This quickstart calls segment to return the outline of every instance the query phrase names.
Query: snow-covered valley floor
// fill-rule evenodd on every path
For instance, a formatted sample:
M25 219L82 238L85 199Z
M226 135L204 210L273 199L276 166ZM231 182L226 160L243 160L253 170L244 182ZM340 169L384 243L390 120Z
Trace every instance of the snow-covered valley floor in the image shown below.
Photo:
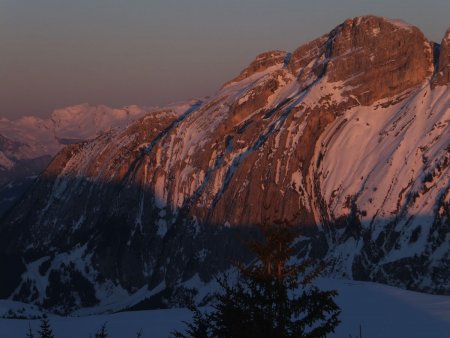
M361 325L363 338L420 338L439 338L450 337L450 296L438 296L413 292L375 283L328 279L320 279L316 282L323 290L333 288L338 290L339 294L336 301L342 310L341 317L342 322L335 333L330 337L356 337L359 333L359 326ZM173 330L184 328L183 320L190 320L190 312L185 309L170 309L133 312L125 312L107 315L101 315L81 317L67 317L49 316L56 338L80 338L93 336L103 323L106 323L110 338L135 338L137 332L142 329L142 338L157 338L168 337ZM19 338L26 337L26 333L29 323L34 331L39 327L39 320L22 320L0 319L0 338ZM0 310L3 314L7 308L12 306L10 301L0 301Z

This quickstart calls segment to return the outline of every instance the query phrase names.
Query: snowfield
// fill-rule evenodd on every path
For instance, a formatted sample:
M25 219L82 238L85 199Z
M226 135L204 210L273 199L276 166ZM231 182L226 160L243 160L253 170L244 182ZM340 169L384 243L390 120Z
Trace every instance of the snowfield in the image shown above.
M316 284L324 290L334 288L338 290L339 294L336 301L342 310L341 317L342 322L335 333L329 337L356 337L359 333L360 324L363 338L441 338L450 336L450 296L438 296L414 292L375 283L320 278ZM191 315L188 309L168 309L145 311L131 312L81 317L69 317L49 316L56 338L77 338L88 337L95 334L102 324L106 323L110 338L118 338L135 337L137 332L142 329L142 338L159 338L168 337L172 331L184 329L183 320L190 320ZM0 337L17 338L24 338L29 322L33 330L37 330L40 320L22 320L0 319ZM27 306L4 300L0 302L0 313L4 314L9 308ZM35 310L31 309L28 313L33 314Z

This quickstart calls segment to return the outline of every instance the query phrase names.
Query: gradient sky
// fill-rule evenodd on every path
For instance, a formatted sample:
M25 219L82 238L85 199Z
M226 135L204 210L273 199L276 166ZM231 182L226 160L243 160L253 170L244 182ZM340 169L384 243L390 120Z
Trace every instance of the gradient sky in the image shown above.
M53 109L79 103L104 104L115 107L136 104L150 106L213 94L222 84L239 73L258 53L273 49L292 50L304 43L329 31L349 17L367 14L373 14L402 19L419 27L429 39L439 42L450 23L450 0L317 0L310 1L292 0L71 0L0 0L0 117L14 118L24 115L48 116Z

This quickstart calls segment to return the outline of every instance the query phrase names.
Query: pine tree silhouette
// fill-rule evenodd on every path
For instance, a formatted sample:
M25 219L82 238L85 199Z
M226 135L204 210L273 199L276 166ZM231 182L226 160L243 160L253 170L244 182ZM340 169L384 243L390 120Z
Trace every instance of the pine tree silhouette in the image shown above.
M248 246L256 257L257 263L248 267L238 263L239 277L236 285L230 285L226 275L218 281L223 291L217 295L217 301L214 305L212 312L204 314L197 308L193 306L194 316L194 322L189 324L186 333L175 332L173 336L181 338L193 337L198 338L214 337L225 338L271 338L306 337L310 338L325 337L328 333L333 332L340 322L338 318L340 310L333 299L337 294L336 290L322 291L310 284L323 270L324 264L317 266L313 260L304 260L299 263L289 263L294 253L292 245L297 236L292 228L281 222L275 225L263 225L259 227L263 237L263 241L249 241Z
M107 338L108 336L108 334L106 328L106 323L104 323L100 329L95 335L95 338Z
M172 335L177 338L186 338L190 337L201 338L206 338L210 337L209 333L211 329L211 327L206 318L202 313L196 306L192 305L190 309L193 313L193 322L191 323L184 321L182 322L187 325L186 335L180 332L173 332Z
M34 338L34 335L32 331L30 323L29 324L28 329L26 337L29 338Z
M41 318L40 330L38 331L39 337L40 338L55 338L53 334L49 319L47 315L45 313L42 319Z

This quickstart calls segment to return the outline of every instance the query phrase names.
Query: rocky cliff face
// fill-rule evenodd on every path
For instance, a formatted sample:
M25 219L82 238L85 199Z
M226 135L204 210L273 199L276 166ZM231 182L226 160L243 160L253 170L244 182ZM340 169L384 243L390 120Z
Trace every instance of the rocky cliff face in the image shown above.
M444 86L450 84L450 29L448 29L441 43L440 48L437 69L437 73L435 79L434 85L439 85Z
M126 128L112 131L93 140L66 147L59 153L25 196L5 217L0 228L1 271L13 271L1 286L2 295L38 303L63 312L107 302L108 297L134 294L137 298L156 293L170 305L170 300L188 280L210 281L215 272L225 270L233 258L248 259L234 233L251 234L251 226L260 222L281 220L304 229L304 235L298 245L299 252L331 261L329 274L353 278L374 280L425 291L449 293L449 231L450 93L447 85L435 86L435 79L441 78L441 68L435 69L434 45L416 28L401 22L370 16L348 20L329 33L289 53L277 51L262 54L236 78L224 85L213 97L178 107L152 112ZM440 47L440 60L447 49Z

